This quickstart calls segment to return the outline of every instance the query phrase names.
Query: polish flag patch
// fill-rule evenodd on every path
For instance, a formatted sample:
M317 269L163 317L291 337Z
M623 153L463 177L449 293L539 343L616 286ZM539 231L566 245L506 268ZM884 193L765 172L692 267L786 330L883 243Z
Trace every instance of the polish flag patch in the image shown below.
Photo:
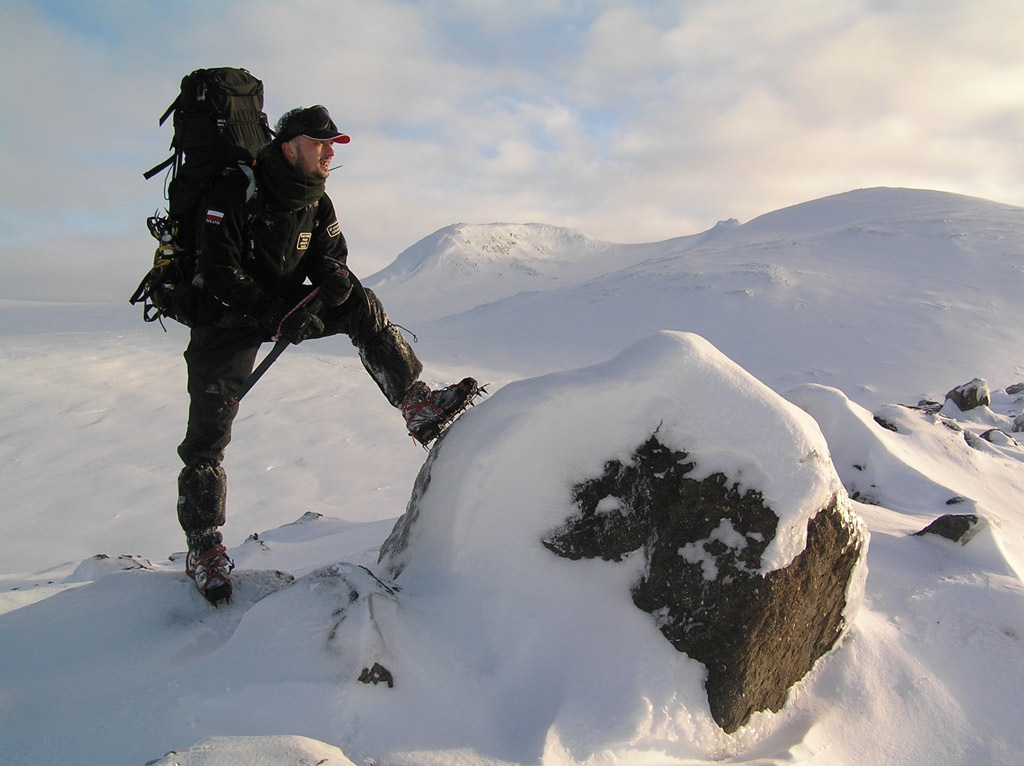
M220 225L224 218L224 212L212 209L207 209L205 217L205 221L207 224Z

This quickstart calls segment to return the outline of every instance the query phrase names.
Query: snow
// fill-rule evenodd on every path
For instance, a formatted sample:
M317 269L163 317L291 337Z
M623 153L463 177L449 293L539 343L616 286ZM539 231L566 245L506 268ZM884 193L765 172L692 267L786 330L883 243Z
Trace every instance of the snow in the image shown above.
M217 610L202 601L182 573L182 537L174 516L176 445L184 431L184 328L146 326L131 307L0 302L0 657L0 762L145 764L589 764L1017 764L1024 745L1019 723L1024 675L1024 452L1013 429L1024 403L1006 388L1024 379L1024 209L931 191L874 188L826 198L698 235L643 245L597 243L581 234L533 224L452 227L418 244L370 283L397 321L415 330L429 381L441 384L471 374L490 383L491 396L460 419L440 454L427 510L394 591L376 556L408 500L426 454L407 440L400 419L372 386L345 338L290 348L245 400L225 466L230 478L226 540L236 564L237 597ZM657 427L673 447L695 449L699 472L729 471L783 511L783 528L763 566L783 566L802 546L801 519L841 481L872 536L851 633L795 689L779 714L759 714L733 736L725 735L708 716L701 665L672 650L650 616L622 604L641 562L563 561L530 544L531 534L566 518L565 488L629 453ZM978 377L988 382L991 405L963 413L948 403L938 412L910 407ZM975 513L983 520L967 544L913 534L944 513ZM395 688L354 681L369 656L394 673ZM442 259L456 234L462 238L455 270ZM743 543L723 524L714 534L731 546ZM678 403L679 416L663 422L666 401ZM600 511L621 513L617 498L607 497ZM418 306L409 295L445 296Z

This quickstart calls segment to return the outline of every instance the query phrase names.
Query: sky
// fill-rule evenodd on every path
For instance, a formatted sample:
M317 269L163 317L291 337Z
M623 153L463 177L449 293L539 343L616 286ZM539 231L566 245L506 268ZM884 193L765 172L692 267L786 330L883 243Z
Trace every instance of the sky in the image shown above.
M0 10L0 296L5 299L124 302L148 267L154 246L144 220L164 205L161 180L144 181L141 174L167 156L171 129L156 124L185 74L199 67L243 66L264 81L271 122L291 107L323 103L353 141L340 149L327 189L340 212L354 273L369 277L422 237L452 223L537 222L569 227L610 242L652 242L702 231L727 218L745 221L780 208L856 188L887 186L938 189L1024 206L1024 160L1022 156L1024 3L1013 0L591 0L227 0L221 3L187 0L1 0Z

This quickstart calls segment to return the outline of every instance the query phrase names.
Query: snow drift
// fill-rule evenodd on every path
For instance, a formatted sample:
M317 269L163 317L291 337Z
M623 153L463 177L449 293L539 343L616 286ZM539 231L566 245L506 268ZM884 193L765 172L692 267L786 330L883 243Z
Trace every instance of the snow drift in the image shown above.
M739 491L758 491L779 518L774 537L761 557L761 574L787 567L806 547L808 521L837 496L847 497L829 460L827 445L813 420L744 372L698 336L664 332L638 344L603 365L511 384L463 417L434 450L420 474L409 508L382 549L381 561L398 580L406 603L434 613L433 601L448 604L446 621L458 624L462 640L475 633L489 660L487 674L498 708L481 699L475 709L495 726L513 723L518 743L537 747L499 755L527 763L543 754L537 744L555 737L578 758L631 746L657 727L660 746L682 755L707 755L709 715L701 666L670 650L654 616L639 611L631 598L634 584L651 564L638 554L616 563L560 561L541 541L577 512L570 489L583 479L600 475L609 459L629 462L635 449L656 434L661 444L686 452L696 480L722 473L737 483ZM852 577L846 599L848 626L860 600L864 573ZM585 712L594 698L606 700L599 715ZM840 512L850 526L859 527L844 502ZM425 656L415 665L430 672L431 660ZM749 430L760 434L756 442L745 438ZM602 512L626 513L617 505ZM433 674L449 677L451 668Z

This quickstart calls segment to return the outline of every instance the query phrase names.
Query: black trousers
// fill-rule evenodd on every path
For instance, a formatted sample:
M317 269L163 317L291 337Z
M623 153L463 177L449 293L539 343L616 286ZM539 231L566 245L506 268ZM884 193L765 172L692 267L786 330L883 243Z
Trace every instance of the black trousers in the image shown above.
M253 326L226 326L222 323L192 328L189 344L184 353L188 375L189 408L186 436L177 449L184 466L179 476L178 519L187 535L223 525L225 519L226 478L221 465L239 407L229 400L252 371L261 345L268 340L264 329ZM380 301L374 293L354 281L353 293L341 306L325 309L320 314L325 326L322 336L347 334L358 351L363 365L391 404L399 408L407 390L422 373L422 365L400 331L389 320ZM310 288L306 286L292 297L296 304Z

